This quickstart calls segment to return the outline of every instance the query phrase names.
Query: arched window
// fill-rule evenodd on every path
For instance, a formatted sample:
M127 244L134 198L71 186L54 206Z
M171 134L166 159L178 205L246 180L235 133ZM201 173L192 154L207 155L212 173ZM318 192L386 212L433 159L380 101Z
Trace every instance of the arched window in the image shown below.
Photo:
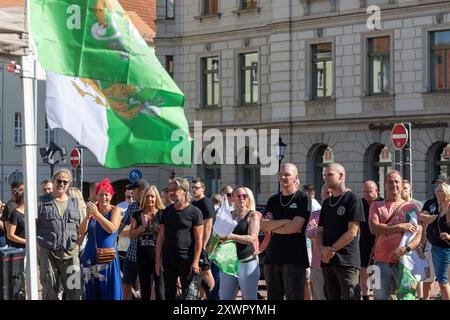
M323 178L323 174L324 168L327 164L332 162L334 160L330 159L327 160L323 158L326 150L327 150L328 146L324 144L315 144L310 148L308 155L308 172L312 173L308 178L314 185L316 190L321 190L322 184L324 183ZM305 183L304 182L301 178L301 183Z
M220 193L221 183L221 164L206 164L204 163L198 166L199 176L204 179L205 183L205 194L209 199L212 195L216 193ZM211 157L215 157L216 150L214 148L211 152Z
M365 181L369 180L373 180L378 184L380 196L385 197L384 183L384 179L385 175L388 171L392 170L392 161L391 154L388 148L383 145L384 144L376 143L370 146L366 151L365 158Z
M258 158L256 164L252 164L250 160L250 150L247 146L240 152L245 152L245 164L238 165L237 176L238 185L243 185L251 189L255 197L255 201L258 203L260 196L261 191L260 190L260 180L261 182L260 173L260 163Z
M444 158L443 153L444 149L449 142L440 141L435 143L428 149L427 156L428 170L427 170L429 174L427 178L428 183L427 184L427 197L433 197L434 193L432 181L439 175L449 176L450 170L450 160Z

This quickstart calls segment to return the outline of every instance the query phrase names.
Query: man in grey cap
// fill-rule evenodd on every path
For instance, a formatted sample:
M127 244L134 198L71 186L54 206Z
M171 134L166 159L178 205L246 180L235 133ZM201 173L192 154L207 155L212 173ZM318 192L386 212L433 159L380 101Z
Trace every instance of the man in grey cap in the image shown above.
M161 219L157 242L155 271L159 275L164 272L165 295L167 300L175 300L176 296L176 287L177 279L179 276L183 293L187 288L190 280L195 273L199 273L199 262L202 249L203 229L203 216L201 210L189 203L189 183L186 179L177 177L172 180L169 184L169 191L171 199L174 203L166 208L163 213Z
M133 286L136 281L137 277L137 266L136 259L137 241L136 239L132 239L129 246L127 251L123 269L123 296L124 300L131 300L133 297L132 290ZM138 211L140 206L141 194L150 184L144 179L140 179L135 181L131 184L126 186L128 190L132 190L133 198L134 202L129 205L122 219L121 224L119 228L119 234L126 226L131 224L131 219L136 211Z

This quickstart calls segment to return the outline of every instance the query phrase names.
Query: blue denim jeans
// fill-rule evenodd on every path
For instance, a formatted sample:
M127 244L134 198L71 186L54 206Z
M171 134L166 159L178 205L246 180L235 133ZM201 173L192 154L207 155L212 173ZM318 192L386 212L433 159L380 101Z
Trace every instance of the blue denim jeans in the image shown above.
M211 271L215 282L215 286L214 287L209 293L208 300L220 300L219 292L220 284L220 272L219 268L215 265L215 263L211 261Z
M448 276L448 272L450 263L450 248L444 248L433 246L431 252L432 250L432 258L436 277L439 284L449 284Z
M399 263L388 263L377 261L373 264L379 268L379 272L375 271L375 283L373 289L374 296L374 300L389 300L393 284L397 287L398 283L399 273Z

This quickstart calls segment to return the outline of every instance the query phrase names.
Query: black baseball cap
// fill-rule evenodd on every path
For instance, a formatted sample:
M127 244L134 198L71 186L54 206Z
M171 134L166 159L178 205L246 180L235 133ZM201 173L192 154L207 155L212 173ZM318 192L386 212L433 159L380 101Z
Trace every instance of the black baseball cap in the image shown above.
M130 190L134 190L132 189L139 188L141 190L143 190L149 186L149 183L144 179L139 179L128 185L127 184L127 189Z
M440 175L436 177L432 182L433 184L440 183L446 183L447 181L447 177L443 175Z

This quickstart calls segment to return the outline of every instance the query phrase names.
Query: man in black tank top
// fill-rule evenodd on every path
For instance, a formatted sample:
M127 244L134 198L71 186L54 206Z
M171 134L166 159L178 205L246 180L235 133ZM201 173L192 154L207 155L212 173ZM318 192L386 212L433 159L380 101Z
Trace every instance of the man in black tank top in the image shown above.
M309 262L306 245L305 230L306 225L305 221L309 221L308 200L305 194L298 190L298 179L299 177L297 167L291 163L284 163L280 170L279 181L282 192L273 196L268 200L265 213L270 219L263 219L261 222L261 230L265 232L272 232L265 259L264 273L267 286L268 300L283 300L284 296L289 300L303 300L306 277L306 270L309 266Z

